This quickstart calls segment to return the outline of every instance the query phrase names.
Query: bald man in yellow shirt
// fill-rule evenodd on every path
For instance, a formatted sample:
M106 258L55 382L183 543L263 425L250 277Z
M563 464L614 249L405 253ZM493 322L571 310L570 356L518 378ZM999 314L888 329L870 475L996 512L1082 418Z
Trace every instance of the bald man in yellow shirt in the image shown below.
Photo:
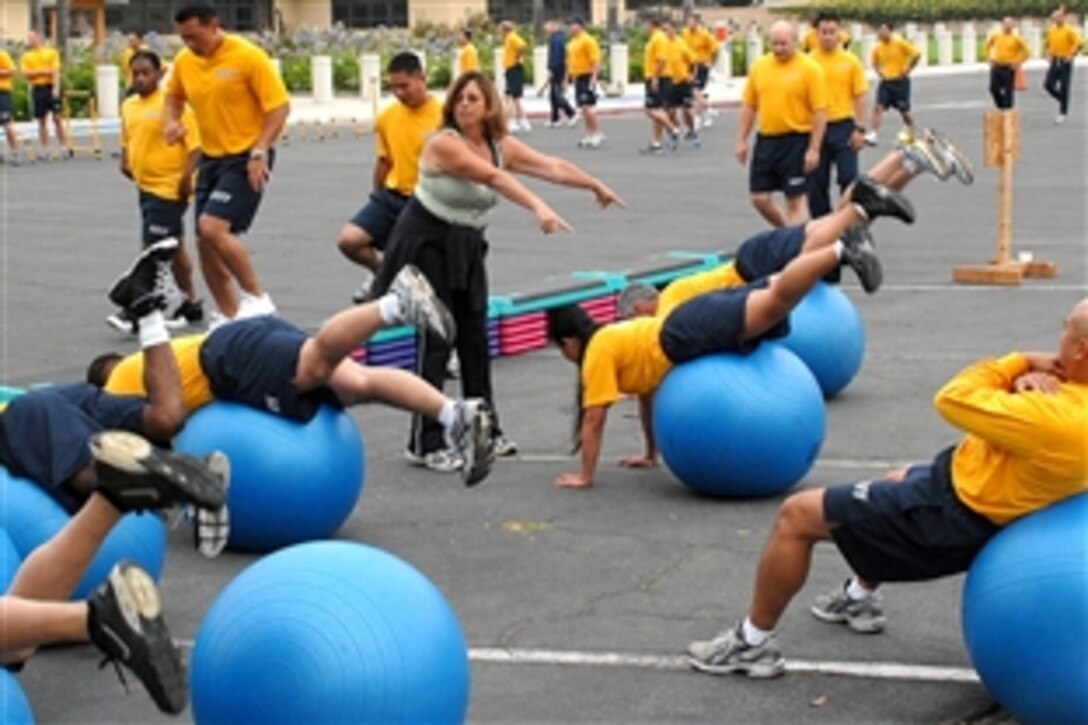
M1003 20L1001 27L986 39L985 50L990 67L990 84L989 89L996 108L1000 110L1008 110L1015 106L1015 76L1022 63L1030 57L1031 51L1026 41L1016 30L1014 18L1006 16Z
M194 109L200 131L203 154L196 190L196 207L200 259L205 281L219 309L213 324L229 319L275 313L275 306L261 285L247 250L238 237L250 228L271 175L274 158L273 143L280 137L290 110L289 98L283 82L264 51L246 39L222 30L215 8L205 3L183 6L174 16L176 28L187 47L177 54L166 92L166 116L164 131L168 144L180 143L185 133L181 120L186 102Z
M1046 52L1049 65L1044 85L1045 90L1059 103L1059 115L1054 119L1057 125L1065 122L1068 112L1073 64L1076 58L1081 52L1083 41L1081 34L1075 27L1068 23L1064 5L1051 14L1052 25L1046 32Z
M805 582L817 542L833 541L854 573L843 586L817 598L810 611L817 619L869 634L881 632L887 624L877 589L880 583L925 581L964 572L991 537L1003 527L1028 514L1088 490L1088 299L1083 300L1067 315L1056 353L1016 352L979 362L960 372L938 392L933 403L941 417L965 433L959 443L940 452L932 461L892 471L880 480L801 490L782 504L756 571L754 591L747 614L713 639L689 644L690 666L709 674L741 673L753 678L781 676L786 668L773 631L786 608Z
M773 226L778 227L801 223L809 218L807 194L809 176L817 169L826 126L828 105L827 86L823 71L817 63L796 49L796 28L788 21L779 21L770 27L772 52L759 59L752 68L745 85L735 153L737 159L743 166L749 162L749 136L758 116L757 138L749 171L749 189L752 206ZM780 190L786 198L785 212L776 204L771 195Z

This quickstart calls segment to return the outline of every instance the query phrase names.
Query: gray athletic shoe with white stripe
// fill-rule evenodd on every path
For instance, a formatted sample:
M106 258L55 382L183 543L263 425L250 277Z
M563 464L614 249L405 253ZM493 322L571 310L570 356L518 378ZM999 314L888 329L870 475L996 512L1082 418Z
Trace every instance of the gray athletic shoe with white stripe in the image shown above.
M421 330L425 328L431 329L448 343L452 344L456 336L456 327L452 316L444 304L437 297L430 283L414 265L405 265L394 278L390 286L390 292L399 299L401 307L401 322Z
M886 623L880 596L874 593L862 600L851 600L846 593L844 585L828 594L819 596L811 608L812 614L821 621L844 624L854 632L866 634L880 633L884 630Z
M780 676L785 673L785 661L778 649L773 635L762 644L758 646L751 645L744 641L741 631L741 624L737 623L734 627L721 633L711 640L693 642L688 646L689 662L694 669L714 675L722 675L737 672L752 678L772 678Z

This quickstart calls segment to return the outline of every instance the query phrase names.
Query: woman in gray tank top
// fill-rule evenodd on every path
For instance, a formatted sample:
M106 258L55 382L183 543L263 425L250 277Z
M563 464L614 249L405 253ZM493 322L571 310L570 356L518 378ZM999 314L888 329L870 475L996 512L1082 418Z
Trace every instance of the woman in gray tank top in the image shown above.
M456 348L460 359L462 387L466 394L486 399L496 411L492 391L487 329L488 286L485 263L487 244L484 234L489 212L501 195L532 212L544 234L574 230L548 204L518 181L513 173L523 173L561 185L591 190L601 208L624 203L607 185L568 161L537 152L522 141L507 135L501 102L490 79L475 70L457 78L445 100L442 129L427 142L420 161L420 179L413 196L391 232L383 263L370 292L381 295L402 265L410 263L418 267L453 314L457 327ZM455 471L462 463L445 447L442 428L418 416L414 418L406 457L412 462L439 471ZM444 381L450 349L434 335L422 337L418 373L439 389ZM495 411L495 455L514 455L518 447L502 433Z

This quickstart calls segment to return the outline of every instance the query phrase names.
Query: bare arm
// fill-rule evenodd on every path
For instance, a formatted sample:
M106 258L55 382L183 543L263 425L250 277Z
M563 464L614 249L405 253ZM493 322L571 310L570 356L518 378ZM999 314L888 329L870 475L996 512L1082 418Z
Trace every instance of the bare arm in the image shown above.
M649 468L657 465L658 455L656 447L653 426L653 394L639 396L639 417L645 443L645 453L640 456L629 456L621 459L620 465L625 467L638 468Z
M752 130L755 120L757 110L753 107L746 104L742 107L735 152L736 157L742 166L747 163L748 153L748 138Z
M471 151L465 141L448 133L439 133L425 147L422 162L439 173L446 173L488 186L506 198L534 213L543 231L549 233L560 230L573 231L569 224L563 220L542 200L522 184L510 173L493 165Z
M267 149L274 145L276 141L281 137L290 111L290 104L286 103L265 113L261 134L255 145L255 148Z
M185 100L173 95L168 92L165 94L164 109L164 133L168 144L172 145L177 143L183 139L185 134L185 129L181 121Z
M373 171L372 184L373 191L379 191L384 188L386 180L393 167L392 161L386 157L383 156L376 158Z
M601 405L587 408L584 412L581 429L581 470L577 473L564 474L557 478L555 482L556 486L563 488L586 488L592 486L596 467L599 459L604 427L607 419L608 407Z
M622 207L624 203L609 187L574 164L561 158L540 153L518 139L509 136L503 139L503 154L508 169L515 173L523 173L560 185L587 189L593 192L599 204L604 207L614 203Z

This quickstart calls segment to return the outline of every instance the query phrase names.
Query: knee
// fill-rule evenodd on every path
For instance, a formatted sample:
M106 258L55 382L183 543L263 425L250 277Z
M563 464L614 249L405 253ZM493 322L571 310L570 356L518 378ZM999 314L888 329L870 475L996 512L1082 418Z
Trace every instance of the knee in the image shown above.
M811 489L791 495L780 505L774 524L774 535L778 537L812 540L826 537L827 525L824 520L822 500L823 490Z
M203 252L207 249L219 249L230 232L230 228L229 223L224 220L202 214L198 221L198 245Z

